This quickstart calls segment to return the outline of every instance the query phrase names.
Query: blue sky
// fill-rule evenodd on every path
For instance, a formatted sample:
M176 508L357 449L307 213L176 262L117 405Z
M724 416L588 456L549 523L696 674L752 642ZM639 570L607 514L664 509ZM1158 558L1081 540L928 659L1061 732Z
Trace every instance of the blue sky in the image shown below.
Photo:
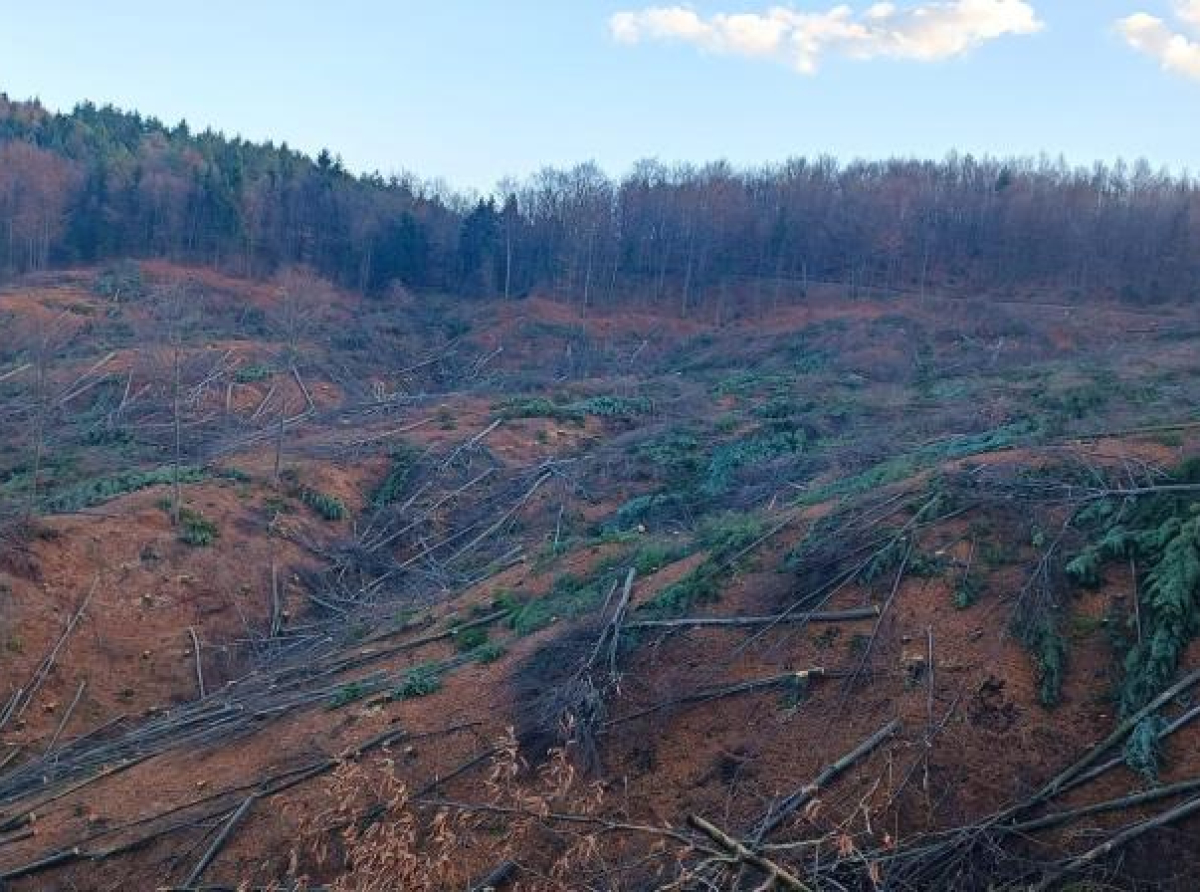
M731 44L721 15L767 15L771 1L695 0L688 12L704 33L665 30L651 3L598 0L344 0L340 3L217 0L188 4L125 0L0 1L0 88L14 98L38 97L50 107L66 109L84 98L259 139L272 138L312 152L327 145L355 169L404 170L486 190L502 176L591 159L617 174L641 157L699 162L723 158L744 165L824 152L846 158L897 155L942 156L951 149L989 154L1064 154L1071 162L1144 157L1157 164L1200 169L1200 35L1194 0L1115 0L901 0L869 11L875 0L847 0L857 23L884 20L899 29L918 5L935 15L995 5L1029 6L1040 27L977 40L965 50L927 53L908 44L824 42L812 73L802 73L791 55ZM822 25L839 0L800 0L785 6L804 20L804 36ZM612 29L613 16L627 14L623 41ZM1139 30L1117 24L1138 15Z

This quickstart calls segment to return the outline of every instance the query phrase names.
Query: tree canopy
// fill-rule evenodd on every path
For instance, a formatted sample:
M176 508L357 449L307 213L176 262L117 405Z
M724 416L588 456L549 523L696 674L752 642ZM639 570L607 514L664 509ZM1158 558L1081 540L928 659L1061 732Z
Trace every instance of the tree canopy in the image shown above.
M66 115L0 97L0 275L127 257L158 257L211 265L259 278L290 264L308 265L343 287L381 295L393 284L479 296L547 291L585 302L612 301L629 294L686 309L713 296L746 287L803 289L809 282L831 281L848 287L975 293L1052 293L1068 298L1099 294L1140 302L1191 297L1200 274L1200 190L1190 179L1155 170L1144 162L1075 168L1053 159L993 159L954 154L938 162L907 159L844 163L825 156L744 170L720 162L701 167L644 161L616 180L592 164L542 171L480 200L409 176L355 175L328 149L312 158L283 144L258 143L84 102Z

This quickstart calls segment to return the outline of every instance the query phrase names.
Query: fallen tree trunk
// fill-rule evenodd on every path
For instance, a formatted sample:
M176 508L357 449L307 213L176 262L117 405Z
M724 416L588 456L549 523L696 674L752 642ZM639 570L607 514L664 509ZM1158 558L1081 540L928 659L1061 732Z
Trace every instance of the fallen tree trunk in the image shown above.
M902 723L897 719L886 724L852 750L822 770L816 779L794 791L777 806L771 809L755 831L754 838L755 844L760 843L786 821L790 816L803 807L837 776L868 755L900 729Z
M746 846L703 818L696 815L690 815L687 820L689 825L706 836L731 855L744 864L751 866L767 874L767 882L758 888L768 889L777 884L797 892L811 892L811 888L784 868Z
M866 608L808 613L798 613L758 617L702 617L667 620L651 620L629 623L624 626L628 630L651 629L720 628L748 628L773 625L845 622L877 618L880 612L878 607L873 606Z
M1039 892L1049 887L1065 874L1077 872L1148 832L1174 823L1200 811L1200 797L1195 797L1145 821L1127 827L1101 844L1050 871L1033 889Z
M230 817L214 841L197 863L184 882L184 886L193 886L199 882L203 875L258 799L258 794L252 794L245 799L241 805Z

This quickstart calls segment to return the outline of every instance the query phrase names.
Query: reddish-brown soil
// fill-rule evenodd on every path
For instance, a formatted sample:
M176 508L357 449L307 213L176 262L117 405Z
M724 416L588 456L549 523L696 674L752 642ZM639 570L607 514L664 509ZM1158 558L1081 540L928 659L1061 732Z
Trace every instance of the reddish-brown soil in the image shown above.
M611 725L599 737L599 772L607 818L664 827L700 813L732 831L748 831L776 798L796 788L893 717L901 732L820 795L820 803L787 826L790 839L840 834L862 850L901 845L922 834L970 823L1028 795L1113 729L1115 657L1101 622L1132 587L1118 573L1097 591L1073 591L1066 608L1070 661L1059 705L1040 705L1036 663L1011 630L1012 607L1035 556L1026 527L1002 512L952 517L921 532L920 548L951 566L944 574L844 585L827 608L886 607L879 621L777 627L751 640L746 630L706 630L643 638L623 656L621 688L605 705ZM440 458L466 445L462 485L478 468L558 470L497 528L503 543L526 546L519 558L480 581L365 612L382 627L403 615L415 628L386 640L396 645L492 610L497 596L548 597L562 576L586 577L680 531L648 523L621 539L580 535L650 485L629 472L628 423L611 419L512 419L489 431L504 395L476 384L419 388L403 410L338 418L354 402L345 380L324 376L318 362L303 374L317 411L287 432L281 463L306 485L345 502L350 519L325 522L271 478L276 458L271 428L220 460L250 475L247 481L214 479L183 485L183 505L215 523L220 535L208 548L184 545L162 504L169 487L146 488L74 514L36 518L0 564L0 675L7 693L26 683L82 604L87 606L29 708L0 732L0 775L125 716L129 724L197 698L195 632L209 694L218 698L225 683L270 666L262 632L271 615L272 565L280 572L285 627L318 622L304 581L371 520L369 494L387 470L386 446L400 440ZM368 761L387 759L412 791L467 765L507 733L531 725L531 698L561 683L573 640L595 638L594 614L521 635L499 622L489 634L505 651L493 662L461 661L427 697L315 702L214 746L172 748L71 791L61 782L0 806L0 818L35 809L36 820L0 838L0 874L77 845L92 852L136 841L149 819L229 790L229 808L119 854L15 879L13 889L151 889L183 879L223 818L255 783L352 748L391 728L416 735ZM628 355L646 340L660 357L703 334L739 350L756 337L790 334L830 321L846 325L845 353L865 369L908 356L904 343L876 344L864 326L896 316L928 331L962 326L970 308L821 297L810 302L714 323L537 299L474 308L475 342L505 373L542 368L580 336ZM799 488L775 480L753 499L767 526L795 516L720 583L720 599L692 609L713 616L765 615L785 609L802 593L785 557L809 527L838 506L832 497L800 513L785 500L843 478L840 459ZM1110 435L974 454L888 481L878 492L921 488L936 473L984 468L1015 473L1076 462L1103 468L1171 466L1197 451L1195 430L1164 436L1130 433L1121 413L1096 421ZM329 806L320 777L259 801L204 876L205 883L262 886L285 877L303 826ZM1061 366L1117 341L1130 316L1118 307L1072 314L1028 307L1030 331L995 349L1039 352L1053 381L1075 386ZM75 306L82 320L104 310L79 270L58 282L0 294L0 312L44 319ZM290 373L207 394L204 409L245 420L273 390L299 411L305 399ZM214 299L270 310L274 289L205 271L146 264L149 278L190 277ZM956 575L972 558L973 525L983 522L1010 558L981 569L985 592L969 609L954 606ZM458 657L453 638L405 649L336 676L348 687L379 671L400 679L408 669ZM801 692L776 688L634 714L697 691L818 668L854 678L812 676ZM1027 843L1029 857L1051 859L1086 847L1144 810L1093 817L1083 840L1069 827ZM1200 775L1200 727L1187 727L1166 743L1163 782ZM702 549L634 582L634 609L702 566ZM247 366L274 354L263 342L221 335L197 348ZM1124 794L1140 782L1124 767L1059 802L1061 808ZM472 803L486 800L486 760L437 789L437 794ZM1002 382L993 397L967 409L1000 425L1015 417L1025 396ZM1190 341L1129 357L1152 371L1178 371L1194 364ZM485 874L504 847L501 834L461 849L468 874ZM628 365L570 382L575 394L635 380L642 371ZM1185 821L1152 838L1168 852L1194 848L1200 828ZM878 375L862 399L899 414L900 384ZM766 399L721 394L706 405L704 423ZM1167 867L1147 862L1148 842L1128 850L1139 876L1177 882ZM118 346L110 367L124 374L137 363L138 346ZM603 468L587 485L570 468L589 455ZM364 640L345 644L345 655L383 650L366 628ZM339 294L330 317L352 316L357 298ZM550 852L516 851L507 855L545 867ZM480 505L502 490L478 489L461 498ZM744 412L727 432L748 431L757 416ZM928 441L961 433L929 424ZM577 527L554 551L566 515ZM1200 644L1193 644L1182 664L1200 666ZM449 512L429 529L448 534ZM383 368L363 385L392 380Z

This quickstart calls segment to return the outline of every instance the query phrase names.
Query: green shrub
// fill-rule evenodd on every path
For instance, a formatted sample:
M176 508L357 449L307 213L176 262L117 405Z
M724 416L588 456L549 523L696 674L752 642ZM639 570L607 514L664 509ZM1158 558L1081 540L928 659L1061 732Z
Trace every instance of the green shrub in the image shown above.
M225 468L216 469L212 472L214 477L221 479L245 484L253 481L252 475L238 468L229 467Z
M719 398L730 396L748 396L754 393L771 390L777 392L791 388L795 381L792 376L780 375L765 375L749 371L741 371L725 378L718 382L712 389L713 395Z
M1131 502L1113 499L1094 503L1076 514L1074 523L1092 531L1094 538L1067 563L1066 572L1081 585L1096 586L1102 581L1102 569L1106 562L1135 560L1142 571L1139 587L1139 604L1135 617L1129 617L1129 623L1140 622L1140 641L1132 642L1124 659L1120 704L1122 715L1134 712L1171 682L1186 647L1200 631L1200 504L1190 494L1160 493ZM1199 475L1191 463L1183 464L1172 477L1172 483L1192 483Z
M399 700L418 698L430 695L437 692L442 687L442 667L432 663L424 663L409 669L392 693L392 699Z
M468 655L473 661L483 664L489 664L497 661L505 655L506 649L504 645L497 642L487 641L469 652Z
M606 395L594 397L574 404L573 408L577 409L587 415L602 417L634 417L653 413L655 404L647 397L627 397Z
M904 560L911 547L907 539L894 536L888 543L869 557L858 573L858 579L865 583L871 583L880 578L887 577L893 574Z
M720 516L706 519L700 526L698 533L698 541L701 546L709 551L710 560L720 563L729 560L756 542L764 533L764 525L758 517L748 514L728 513Z
M635 450L636 456L652 468L657 478L670 482L680 483L689 479L703 467L703 457L700 452L700 441L693 432L686 430L673 430L639 445Z
M350 682L339 687L333 692L328 705L328 709L338 709L365 698L375 691L377 687L369 685L363 682Z
M1055 706L1060 702L1062 685L1065 677L1067 661L1067 643L1060 630L1056 615L1047 611L1038 617L1020 625L1017 629L1020 640L1033 654L1037 669L1039 700L1045 706Z
M955 607L959 609L967 609L978 601L983 592L983 585L973 572L967 572L961 577L954 591L953 600Z
M406 443L396 445L391 454L388 472L372 494L370 500L372 506L379 508L396 502L404 492L413 475L421 454L416 448Z
M604 525L606 530L619 531L632 529L640 524L647 523L655 519L676 514L688 504L686 497L679 493L660 492L636 497L622 504Z
M466 652L474 650L484 645L488 642L488 633L483 627L473 627L455 633L455 644L457 649L461 652Z
M337 497L306 486L301 488L299 495L301 501L323 519L331 522L343 520L348 516L348 511L343 501Z
M178 537L181 542L194 547L206 547L212 544L219 536L219 529L215 523L201 514L190 509L184 508L180 510Z
M1160 736L1167 723L1160 715L1151 715L1140 721L1131 733L1124 748L1125 763L1133 770L1139 773L1150 783L1156 783L1158 779L1158 767L1161 757L1161 747Z
M795 454L805 447L805 435L799 431L786 431L766 435L762 435L719 445L712 453L706 474L700 488L706 496L717 496L728 490L736 473L743 468L762 464L779 457Z
M499 405L502 418L547 418L559 421L580 423L588 416L615 418L628 418L652 413L654 408L652 401L644 397L629 397L602 395L567 404L558 403L543 397L511 399Z
M1070 387L1057 393L1044 396L1038 400L1038 404L1045 410L1073 419L1082 419L1105 406L1110 398L1111 388L1101 381Z

